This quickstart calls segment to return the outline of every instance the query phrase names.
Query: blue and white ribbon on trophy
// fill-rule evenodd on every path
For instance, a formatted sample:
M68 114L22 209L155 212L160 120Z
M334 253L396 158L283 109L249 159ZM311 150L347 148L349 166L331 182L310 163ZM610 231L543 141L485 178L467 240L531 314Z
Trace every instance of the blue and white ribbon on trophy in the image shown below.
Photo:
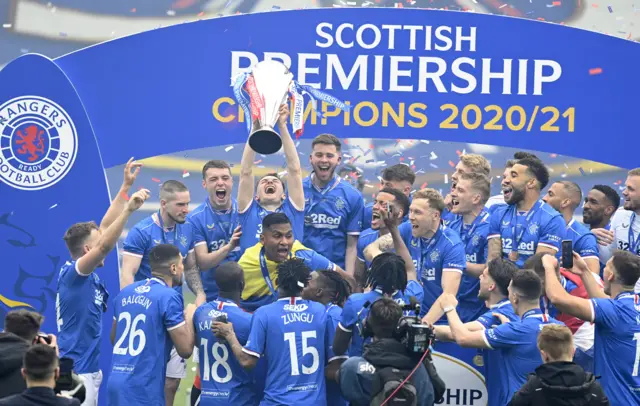
M347 112L351 110L351 106L331 95L308 85L302 85L293 79L288 89L293 103L292 108L292 127L297 139L302 135L304 124L304 99L303 95L306 94L311 98L313 110L319 118L323 118L323 113L317 109L317 101L319 100ZM245 86L246 83L251 74L250 69L237 75L233 82L233 88L234 96L238 103L244 111L247 132L251 134L252 123L251 118L250 101Z

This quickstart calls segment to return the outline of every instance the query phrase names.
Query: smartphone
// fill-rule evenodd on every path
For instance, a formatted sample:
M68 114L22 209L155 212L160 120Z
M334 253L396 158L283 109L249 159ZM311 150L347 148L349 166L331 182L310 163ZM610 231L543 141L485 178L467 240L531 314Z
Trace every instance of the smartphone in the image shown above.
M40 343L40 339L46 344L50 345L51 343L51 338L47 334L40 332L37 335L35 342L36 343Z
M228 319L226 314L221 314L213 319L214 321L224 323L228 323Z
M562 240L562 261L561 266L566 269L573 268L573 257L572 240Z
M386 202L386 203L387 212L390 218L393 213L393 206L388 202Z

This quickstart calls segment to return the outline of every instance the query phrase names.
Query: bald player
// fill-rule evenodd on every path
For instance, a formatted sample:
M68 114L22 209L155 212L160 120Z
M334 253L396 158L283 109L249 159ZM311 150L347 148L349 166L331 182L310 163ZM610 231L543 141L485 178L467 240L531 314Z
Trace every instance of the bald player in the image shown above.
M573 218L574 213L582 201L582 193L580 187L575 182L564 180L553 183L542 200L548 204L561 214L567 224L565 238L567 240L571 240L573 245L573 251L579 253L592 273L596 274L600 274L599 253L596 238L587 227ZM561 251L558 251L557 258L561 258Z

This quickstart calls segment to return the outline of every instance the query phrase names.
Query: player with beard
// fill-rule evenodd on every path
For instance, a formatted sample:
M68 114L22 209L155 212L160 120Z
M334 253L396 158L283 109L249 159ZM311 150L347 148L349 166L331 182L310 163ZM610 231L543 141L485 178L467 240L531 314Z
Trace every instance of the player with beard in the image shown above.
M582 193L580 187L575 182L569 181L559 181L552 184L545 195L542 200L562 214L566 224L566 230L565 239L572 241L573 251L578 252L594 274L599 274L599 252L595 236L582 224L576 221L573 217L575 211L582 201ZM556 255L559 260L562 254L559 250Z
M612 255L613 250L618 249L628 251L636 255L640 255L640 168L636 168L628 172L625 187L622 193L623 197L623 208L616 211L611 221L611 227L609 231L603 228L591 229L596 236L600 245L600 261L606 263ZM640 292L640 282L636 288L636 292Z
M184 275L189 288L196 296L196 306L205 303L206 299L199 270L197 266L193 243L194 232L192 223L187 221L187 215L189 211L190 195L186 186L179 181L169 180L160 185L160 207L159 211L137 223L128 233L123 246L123 260L121 276L121 289L136 281L146 280L151 277L149 254L153 247L160 244L172 244L178 248L185 263ZM172 404L181 380L186 377L186 364L175 349L171 352L171 358L167 369L166 392L165 397L168 404ZM182 286L176 284L173 288L182 294Z
M500 258L496 258L488 263L480 277L480 286L477 298L482 299L489 310L474 321L467 322L463 325L469 332L486 330L501 324L501 320L495 314L503 315L510 321L519 320L509 299L508 288L512 278L519 270L512 262ZM485 349L479 349L473 363L486 366L485 378L488 396L488 405L496 405L504 383L497 378L501 375L499 371L503 366L500 353L496 351L489 351ZM435 326L434 331L438 340L443 341L455 341L449 326Z
M233 189L233 179L231 168L227 162L219 160L211 160L205 164L202 170L203 179L202 184L207 193L206 201L186 216L193 225L196 262L201 271L202 280L207 302L211 302L217 298L218 290L215 280L215 271L220 264L229 261L237 261L240 256L239 240L241 235L239 224L238 208L237 201L231 197Z
M584 224L588 225L591 230L603 229L607 231L611 229L611 220L616 211L619 207L620 203L620 196L614 189L606 185L595 185L589 192L584 202L583 211L583 220ZM600 275L602 278L606 261L600 260Z
M351 287L348 281L343 277L341 273L325 270L322 270L312 273L310 282L302 291L302 298L306 300L310 300L321 303L326 307L327 325L327 342L331 345L335 337L336 331L342 315L342 307L351 293ZM331 353L327 361L327 366L325 370L325 375L327 378L327 405L336 406L347 406L347 402L342 396L339 385L336 378L340 366L347 356L335 356L330 349Z
M367 246L382 236L389 234L390 230L386 227L385 223L380 215L382 211L390 212L390 218L396 227L400 225L408 213L409 209L409 200L404 193L392 188L383 188L377 195L372 208L372 215L371 228L364 230L359 237L357 247L357 258L355 272L355 279L361 287L364 282L363 277L366 271L370 266L371 262L365 259L364 250Z
M484 206L490 194L490 181L485 175L478 173L469 173L463 172L457 176L456 187L451 191L452 207L451 212L452 218L448 226L457 232L464 246L466 257L466 267L461 282L458 295L459 305L458 311L463 322L475 320L487 310L478 298L479 284L479 277L485 269L487 260L487 238L489 230L490 216Z
M416 176L412 169L407 164L397 164L386 168L382 171L380 189L389 188L397 190L405 195L409 200L409 205L411 201L411 192ZM363 231L372 228L372 219L374 202L369 203L364 207L363 224ZM406 211L404 216L403 221L408 221L408 211Z
M276 173L265 174L254 186L253 168L256 152L246 143L241 162L241 169L238 189L237 204L242 234L239 241L241 255L260 240L263 219L270 213L284 213L291 221L295 238L302 241L304 226L304 211L305 205L302 181L302 169L295 145L287 128L287 120L289 116L289 110L286 104L282 104L279 111L278 125L287 167L287 181L288 195L282 181Z
M518 267L522 267L527 258L538 252L545 252L554 255L559 251L561 242L565 235L566 224L559 213L540 199L541 190L549 183L549 172L545 166L540 160L532 158L524 158L516 162L512 167L505 171L505 176L502 182L503 194L507 205L500 206L492 213L489 234L489 260L498 257L503 256L515 263Z
M179 249L174 244L159 244L152 249L148 255L151 269L151 277L124 287L115 299L114 318L111 333L111 343L114 344L112 362L112 369L107 385L109 406L142 405L157 406L166 404L173 405L173 399L166 399L165 378L167 365L173 345L180 357L187 358L191 356L194 346L192 319L196 306L190 303L185 310L182 295L173 288L182 285L182 275L184 270L183 259Z
M445 196L444 200L445 204L445 208L442 215L443 223L447 226L454 217L451 213L452 205L453 207L452 193L455 189L460 175L464 173L475 173L484 175L490 179L491 166L488 160L483 156L476 154L462 154L459 161L456 165L454 173L451 176L451 192Z
M513 154L513 158L506 162L502 177L504 178L507 176L508 172L518 160L526 158L530 158L539 159L536 155L523 151L519 151ZM489 213L493 213L498 207L502 205L506 205L504 198L501 192L500 194L496 195L490 197L485 205L489 212Z
M58 340L61 356L73 359L74 369L84 380L86 392L84 406L93 406L97 404L99 390L102 380L102 372L99 365L101 336L102 332L102 315L106 310L109 296L105 285L96 272L97 268L103 267L105 258L114 249L126 223L132 213L140 208L149 196L149 191L145 189L135 192L127 203L126 197L140 170L141 164L133 162L133 157L125 166L123 183L118 194L111 204L99 227L93 221L73 224L65 233L64 240L72 259L61 267L58 278L56 297L56 315L58 331Z
M303 181L305 204L304 231L303 244L326 257L347 271L348 275L354 275L354 269L356 261L356 248L359 235L362 229L364 202L362 196L358 190L335 174L336 169L341 161L341 144L339 139L329 134L321 134L312 140L312 151L310 157L310 162L314 171Z
M423 285L424 293L421 310L424 322L431 324L441 320L443 314L439 306L433 304L446 292L457 296L462 275L466 265L464 246L456 231L442 225L441 214L444 209L444 202L442 196L435 189L424 189L414 193L409 212L409 222L401 224L398 228L401 237L408 249L419 279ZM393 247L393 240L391 235L384 235L368 246L365 250L365 258L370 260L383 252L388 251Z
M594 354L594 375L601 377L600 382L612 405L640 405L640 376L639 372L640 358L640 298L634 291L634 286L640 279L640 257L628 251L616 250L607 263L604 273L604 293L600 288L586 264L577 253L574 253L572 272L581 277L590 299L581 298L568 294L562 286L556 275L557 258L549 256L542 257L545 270L545 287L547 296L556 307L562 312L579 318L595 325Z
M246 284L242 294L242 308L248 311L254 311L262 306L272 303L277 300L277 288L276 283L277 265L293 257L301 259L311 270L331 270L342 271L342 269L323 256L308 248L295 239L291 221L282 213L271 213L265 217L262 223L262 232L260 236L260 242L246 250L238 262L244 271Z

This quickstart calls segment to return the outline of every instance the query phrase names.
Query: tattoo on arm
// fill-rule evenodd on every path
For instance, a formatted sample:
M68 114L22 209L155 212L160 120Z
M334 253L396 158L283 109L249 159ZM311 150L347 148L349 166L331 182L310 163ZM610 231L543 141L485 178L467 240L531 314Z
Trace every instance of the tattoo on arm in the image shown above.
M196 295L200 294L204 294L204 292L199 269L197 266L193 266L185 270L185 278L188 286L191 291Z
M488 262L493 259L498 258L502 256L502 243L501 238L494 238L488 241Z

